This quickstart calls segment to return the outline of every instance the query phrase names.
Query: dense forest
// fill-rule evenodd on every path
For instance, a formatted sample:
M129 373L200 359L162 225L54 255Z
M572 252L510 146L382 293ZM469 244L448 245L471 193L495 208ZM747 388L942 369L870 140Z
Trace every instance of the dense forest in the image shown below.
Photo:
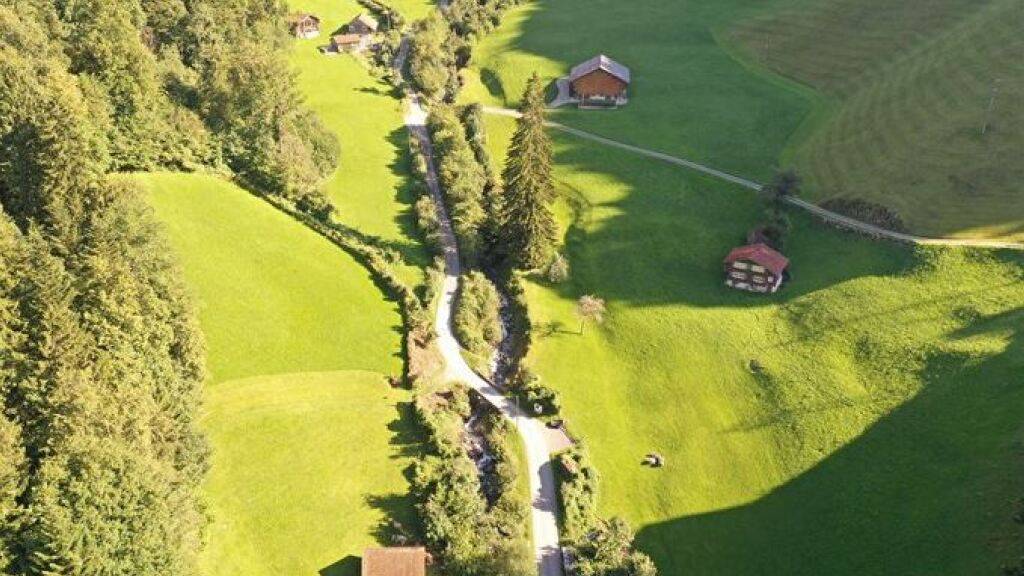
M130 574L171 576L195 573L206 517L198 492L208 465L208 448L197 424L206 354L194 311L161 235L134 185L117 173L161 169L227 172L258 193L282 196L314 215L330 214L331 208L317 187L337 164L338 144L302 106L285 60L284 6L275 0L0 0L0 400L0 573L24 575Z

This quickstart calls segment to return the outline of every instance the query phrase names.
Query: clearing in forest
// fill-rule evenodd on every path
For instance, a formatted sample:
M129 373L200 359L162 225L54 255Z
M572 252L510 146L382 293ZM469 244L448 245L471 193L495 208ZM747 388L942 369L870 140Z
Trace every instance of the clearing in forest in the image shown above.
M409 522L412 512L403 471L415 452L409 444L414 428L406 417L409 394L389 389L385 376L401 374L399 316L394 304L385 302L366 271L346 254L304 226L232 184L206 175L151 174L139 176L183 266L186 278L198 301L202 326L207 338L211 376L207 387L203 423L213 448L212 470L206 486L213 521L202 561L205 576L316 574L351 576L359 573L358 557L365 547L376 545L378 524L390 513Z

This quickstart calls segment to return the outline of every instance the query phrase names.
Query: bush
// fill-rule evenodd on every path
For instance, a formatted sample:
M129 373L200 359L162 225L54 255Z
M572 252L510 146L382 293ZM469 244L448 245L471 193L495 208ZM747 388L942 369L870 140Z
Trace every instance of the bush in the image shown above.
M896 211L880 204L857 198L833 198L822 203L822 208L892 231L906 233L907 229L906 224Z
M467 140L465 130L452 108L440 106L434 108L428 120L428 124L438 160L438 176L443 189L462 257L469 266L478 262L482 244L481 231L487 216L482 202L487 181L486 176Z
M494 349L502 340L503 330L500 313L500 299L497 289L484 274L478 271L473 271L464 275L460 283L460 289L456 299L453 320L454 331L461 344L474 356L481 359L489 359Z
M560 483L559 495L561 500L563 515L564 536L567 540L574 541L582 540L597 526L598 520L597 512L598 486L599 478L597 472L590 463L589 458L581 445L577 445L559 456L557 470Z
M548 265L546 277L553 284L559 284L567 281L570 275L570 269L568 261L561 253L555 253L550 264Z

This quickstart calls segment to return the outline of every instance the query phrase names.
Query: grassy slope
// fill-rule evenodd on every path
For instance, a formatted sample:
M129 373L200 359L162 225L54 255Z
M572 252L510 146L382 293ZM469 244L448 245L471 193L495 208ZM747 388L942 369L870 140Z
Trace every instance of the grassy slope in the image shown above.
M343 252L313 232L232 184L208 176L169 174L139 176L151 191L151 200L185 263L186 277L199 297L201 318L210 348L210 368L214 382L252 376L295 372L355 369L390 374L401 373L399 319L395 305L383 301L367 272Z
M1020 194L1024 165L1018 160L1024 145L1024 61L1020 56L1024 42L1018 31L1024 26L1024 6L1014 0L942 0L927 3L927 10L913 2L896 3L879 0L832 0L809 7L802 3L748 23L735 34L763 64L835 96L841 101L834 116L807 140L795 142L789 155L808 179L814 199L846 195L865 198L894 208L914 230L933 235L1024 239L1024 194ZM995 79L1001 79L995 107L988 113ZM990 127L984 136L981 132L987 116ZM822 47L819 38L830 37L830 42Z
M364 269L327 241L233 185L208 176L175 174L138 175L184 266L186 276L200 303L202 326L207 337L212 378L207 391L205 425L215 452L207 492L214 521L203 562L206 576L245 574L310 574L327 567L331 576L358 574L359 564L351 558L375 542L374 529L386 511L401 514L409 511L410 503L392 497L409 489L400 472L409 461L398 449L411 428L396 415L407 394L390 391L382 375L400 373L398 315L394 305L384 302Z
M766 179L776 164L794 162L810 179L809 197L821 199L844 194L866 198L896 208L915 231L941 236L1024 238L1024 195L1020 195L1022 134L1024 65L1019 57L1024 10L1015 0L937 0L923 3L876 0L806 0L661 2L643 9L613 0L536 0L512 12L506 22L475 51L473 69L467 73L467 98L511 106L518 98L527 77L534 71L549 79L565 74L572 65L602 51L633 68L635 83L632 101L626 109L602 113L562 110L557 119L611 137L684 156L754 178ZM992 129L984 139L979 134L995 77L1002 78ZM766 72L771 68L802 84Z
M346 224L389 241L415 265L425 265L426 255L415 236L411 204L407 142L402 115L402 103L392 92L391 86L369 75L366 63L351 55L324 56L317 48L327 41L325 33L320 39L296 41L292 61L299 73L298 83L309 107L316 111L327 126L337 134L343 147L340 167L324 187L338 208L338 219ZM293 8L318 14L322 18L324 31L334 31L364 10L355 0L293 0ZM418 13L429 8L430 3L408 1L399 7ZM405 275L409 281L416 281L416 270L408 269Z
M735 0L688 2L648 2L640 10L635 4L606 0L537 0L511 11L499 29L481 42L474 52L474 66L467 74L466 98L510 106L519 100L528 77L536 70L545 80L563 76L574 65L602 51L632 68L634 79L631 104L619 110L599 113L562 109L555 114L556 119L600 134L697 160L752 177L769 178L780 151L818 99L811 92L766 73L756 73L740 64L718 44L713 30L747 12L748 3ZM580 34L566 33L578 29Z
M676 169L561 136L557 141L559 189L566 201L567 249L574 269L572 282L557 288L533 283L528 292L537 339L529 360L547 382L563 392L567 414L592 451L603 475L602 510L627 517L638 528L641 547L652 554L664 574L994 574L1000 564L1019 555L1020 528L1011 521L1015 501L1024 491L1019 444L1024 439L1018 415L1024 404L1019 375L1024 367L1024 306L1019 257L988 258L963 252L913 251L840 233L798 216L786 250L794 263L794 280L779 296L752 298L721 287L720 259L760 217L760 206L750 194ZM603 327L578 336L573 301L586 292L607 298L610 318ZM511 124L492 118L489 127L495 158L501 158ZM668 467L653 472L638 463L652 449L666 455ZM764 374L752 375L748 367L753 358L765 366Z
M403 417L409 394L389 389L378 373L339 372L251 378L214 388L207 396L204 426L216 450L208 488L215 506L209 547L204 558L205 575L300 575L349 576L359 574L359 556L366 547L379 545L374 536L383 512L396 513L407 525L411 520L411 508L406 498L407 486L401 472L413 449L407 442L414 425Z

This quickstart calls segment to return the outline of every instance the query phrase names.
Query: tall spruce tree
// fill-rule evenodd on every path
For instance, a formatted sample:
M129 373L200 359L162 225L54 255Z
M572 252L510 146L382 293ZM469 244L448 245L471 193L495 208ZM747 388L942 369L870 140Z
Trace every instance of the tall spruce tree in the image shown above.
M499 215L498 239L500 252L513 266L523 269L535 269L546 263L556 239L556 226L551 207L555 197L552 173L552 145L544 129L544 111L543 90L539 76L534 73L527 85L516 129L512 139L502 176L504 184L503 200Z

